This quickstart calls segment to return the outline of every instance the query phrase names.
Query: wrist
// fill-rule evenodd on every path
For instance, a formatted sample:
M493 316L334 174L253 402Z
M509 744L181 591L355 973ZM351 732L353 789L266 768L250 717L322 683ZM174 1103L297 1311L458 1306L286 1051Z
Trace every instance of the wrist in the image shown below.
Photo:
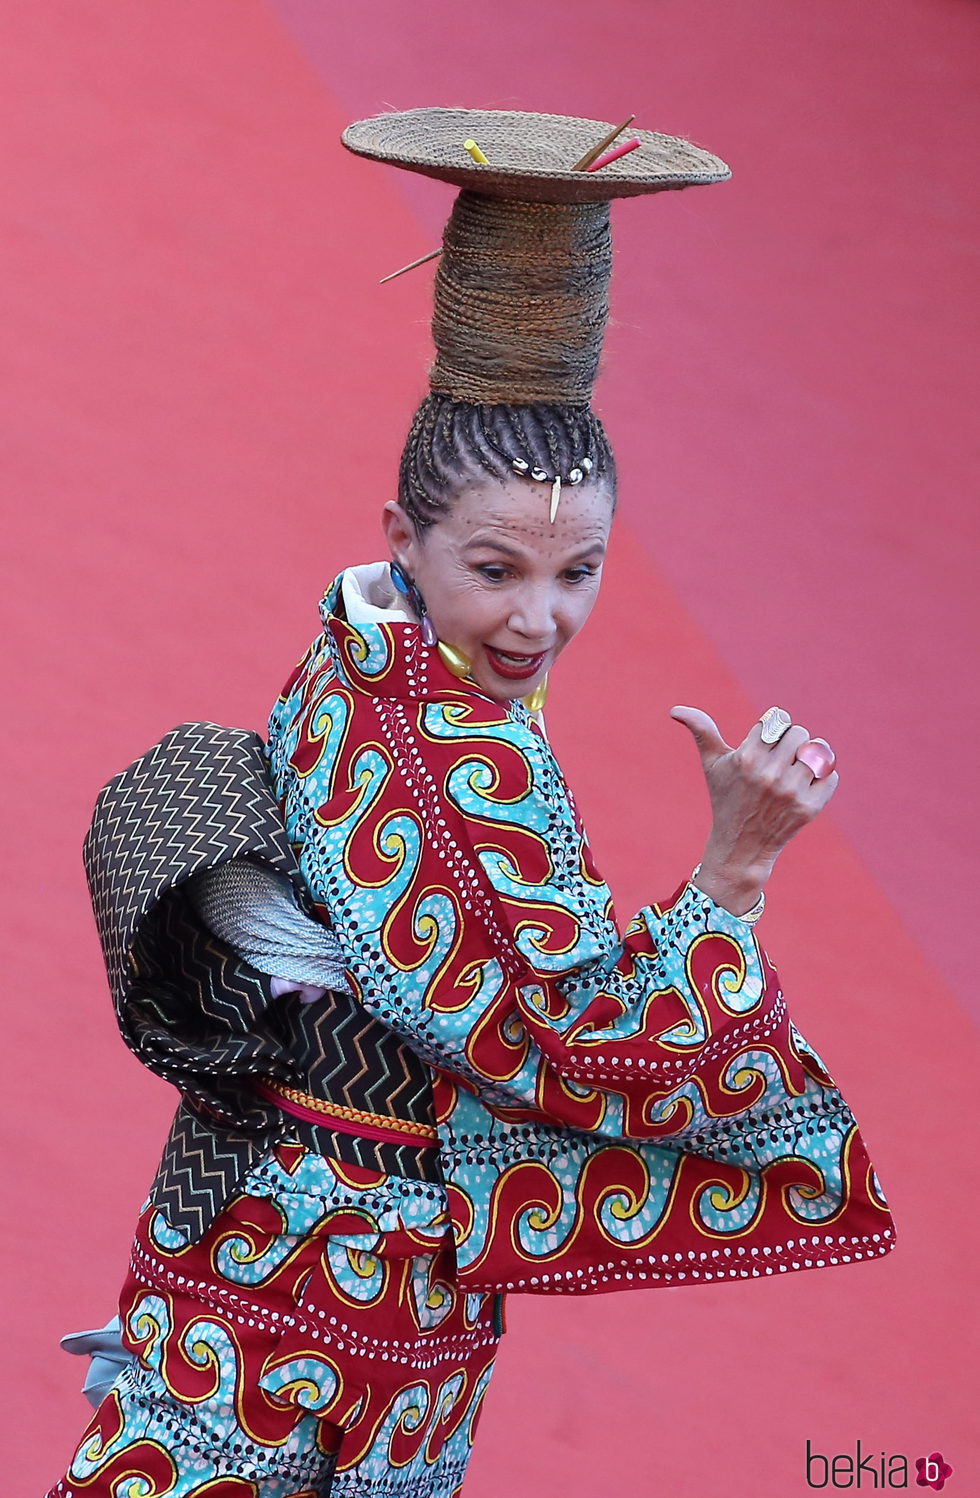
M759 919L765 907L764 880L761 876L749 872L729 873L713 870L702 861L694 869L691 876L691 883L729 913L752 924Z

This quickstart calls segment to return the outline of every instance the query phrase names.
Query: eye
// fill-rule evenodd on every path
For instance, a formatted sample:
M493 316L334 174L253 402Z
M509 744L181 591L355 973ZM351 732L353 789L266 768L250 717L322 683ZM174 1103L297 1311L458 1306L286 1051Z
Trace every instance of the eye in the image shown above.
M480 564L476 569L479 574L494 583L499 583L504 581L507 576L507 570L504 566L497 564Z
M578 567L569 569L564 573L565 580L570 583L575 584L580 583L589 578L595 576L597 568L591 566L583 565Z

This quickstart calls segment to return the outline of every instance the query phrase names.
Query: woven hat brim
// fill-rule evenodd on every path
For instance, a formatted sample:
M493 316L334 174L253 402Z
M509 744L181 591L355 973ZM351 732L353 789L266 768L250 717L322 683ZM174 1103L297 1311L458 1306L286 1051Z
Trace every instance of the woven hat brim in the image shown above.
M724 181L732 174L723 160L683 139L628 127L621 140L639 138L641 146L594 173L571 168L614 127L612 123L567 116L516 111L427 108L385 114L353 123L342 132L342 143L353 153L427 175L485 195L543 203L588 203ZM478 166L467 154L463 142L474 138L490 163Z

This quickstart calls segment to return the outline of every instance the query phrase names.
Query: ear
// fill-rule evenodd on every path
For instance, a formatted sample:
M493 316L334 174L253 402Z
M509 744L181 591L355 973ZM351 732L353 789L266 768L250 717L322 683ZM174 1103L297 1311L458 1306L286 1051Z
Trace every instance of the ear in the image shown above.
M392 559L397 561L410 578L414 577L417 549L419 544L417 532L413 521L398 502L393 500L385 503L382 512L382 526Z

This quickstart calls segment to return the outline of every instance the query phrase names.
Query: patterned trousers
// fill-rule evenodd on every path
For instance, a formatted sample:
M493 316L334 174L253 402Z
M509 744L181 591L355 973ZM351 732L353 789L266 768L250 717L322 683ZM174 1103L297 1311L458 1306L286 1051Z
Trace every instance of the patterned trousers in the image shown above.
M225 1208L199 1245L184 1245L152 1207L142 1213L120 1306L124 1339L134 1358L95 1413L62 1480L49 1491L48 1498L339 1498L451 1498L460 1490L502 1326L503 1296L468 1294L455 1285L452 1249L424 1244L410 1232L389 1233L368 1250L334 1216L302 1236L282 1232L282 1218L270 1200L242 1195Z

